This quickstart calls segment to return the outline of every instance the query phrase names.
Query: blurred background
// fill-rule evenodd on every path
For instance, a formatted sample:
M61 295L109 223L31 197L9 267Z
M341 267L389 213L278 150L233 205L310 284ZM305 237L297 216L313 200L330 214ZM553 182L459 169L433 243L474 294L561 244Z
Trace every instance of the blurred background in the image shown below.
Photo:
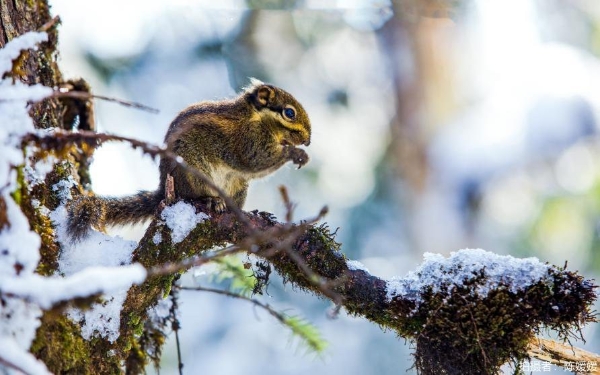
M161 110L157 115L105 102L96 102L98 130L160 144L174 115L192 102L232 97L254 77L289 90L306 107L313 125L313 141L307 150L312 161L300 171L288 165L266 179L252 183L246 209L268 210L283 218L284 209L276 187L285 184L297 205L296 220L315 215L324 204L331 208L325 221L337 232L344 254L365 264L370 272L381 277L402 276L419 264L425 251L445 254L468 247L521 257L537 256L541 261L578 270L588 278L597 277L600 269L600 146L597 119L600 109L600 2L593 0L467 0L463 1L389 0L171 0L87 1L49 0L54 14L60 15L60 62L65 77L85 77L96 93L142 103ZM303 315L316 324L331 345L321 357L310 353L273 319L245 302L200 292L181 292L181 341L185 374L411 374L410 344L366 321L343 314L336 320L327 319L330 303L297 291L274 277L264 300L286 313ZM96 152L92 170L93 190L102 195L124 195L158 186L158 164L123 145L105 145ZM161 374L177 374L176 350L172 338L164 351ZM583 329L587 342L573 344L600 353L600 338L595 325ZM138 240L144 227L117 229L113 233ZM182 279L187 286L205 280L188 275Z

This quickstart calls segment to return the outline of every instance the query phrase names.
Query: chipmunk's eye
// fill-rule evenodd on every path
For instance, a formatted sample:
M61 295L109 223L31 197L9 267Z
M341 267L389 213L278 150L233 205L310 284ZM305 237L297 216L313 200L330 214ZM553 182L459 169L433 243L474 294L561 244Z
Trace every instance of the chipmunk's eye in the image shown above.
M294 120L296 116L296 111L290 105L283 110L283 116L290 120Z

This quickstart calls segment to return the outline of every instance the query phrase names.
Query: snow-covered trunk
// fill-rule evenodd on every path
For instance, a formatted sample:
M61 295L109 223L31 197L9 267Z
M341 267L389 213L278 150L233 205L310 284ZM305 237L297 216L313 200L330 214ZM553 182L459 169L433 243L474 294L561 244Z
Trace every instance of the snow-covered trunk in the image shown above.
M44 374L49 373L121 373L123 356L106 354L117 346L102 337L93 342L82 337L82 326L70 316L77 315L78 310L72 309L70 314L64 314L69 304L60 301L77 301L86 305L98 300L101 293L130 287L133 276L139 283L146 275L142 267L134 266L124 273L105 268L97 268L78 273L70 273L60 269L60 257L64 252L51 219L51 213L57 214L64 194L75 190L73 182L78 181L87 164L80 162L91 155L75 147L61 155L59 163L49 152L30 145L21 145L20 136L32 132L43 134L51 129L66 129L71 127L73 112L69 100L52 97L54 90L64 81L57 64L58 20L51 17L47 0L28 1L2 1L0 23L0 367L0 373ZM111 338L118 336L118 319L116 331Z

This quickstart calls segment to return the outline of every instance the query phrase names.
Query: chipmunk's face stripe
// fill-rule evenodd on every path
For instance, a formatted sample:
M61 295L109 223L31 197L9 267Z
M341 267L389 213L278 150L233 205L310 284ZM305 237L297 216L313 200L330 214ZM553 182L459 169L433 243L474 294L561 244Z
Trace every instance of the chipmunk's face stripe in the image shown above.
M309 136L309 132L306 127L306 124L298 122L291 121L285 118L281 110L271 109L264 109L260 111L262 116L266 116L275 119L279 123L285 128L294 131L300 132L307 137Z
M290 132L290 134L284 134L276 138L286 138L286 142L296 145L304 144L310 145L311 125L308 116L302 106L289 93L270 85L258 81L252 80L252 86L246 88L245 98L252 105L255 112L251 116L251 121L265 121L278 124L282 128Z

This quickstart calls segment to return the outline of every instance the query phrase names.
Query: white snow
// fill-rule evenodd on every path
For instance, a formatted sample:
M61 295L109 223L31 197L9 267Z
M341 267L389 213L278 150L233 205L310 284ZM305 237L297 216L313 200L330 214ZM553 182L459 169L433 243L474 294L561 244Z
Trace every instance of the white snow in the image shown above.
M68 178L60 181L53 185L52 188L53 191L57 192L57 195L62 203L64 203L68 200L72 200L71 188L76 185L76 183L72 176L68 176Z
M49 278L34 274L18 279L13 278L5 280L2 284L2 291L21 297L27 300L34 301L42 308L49 308L55 303L79 297L84 297L99 293L107 293L127 289L133 284L138 284L144 281L146 277L146 269L138 263L126 266L118 267L89 267L69 277L57 277Z
M46 175L53 170L54 166L59 160L53 155L48 155L43 159L33 163L33 147L26 147L26 163L23 169L25 178L29 188L31 191L31 188L44 182Z
M0 73L4 74L12 69L12 61L18 57L22 50L31 49L37 49L36 45L41 42L47 41L48 37L46 33L28 32L12 40L3 47L0 51Z
M40 211L40 213L44 215L48 215L50 214L50 210L46 207L40 203L40 201L36 199L32 199L31 203L33 208Z
M31 354L23 350L13 338L2 337L0 340L0 359L7 364L14 366L29 375L45 375L50 374L45 365L45 364L38 360Z
M175 204L164 209L161 214L161 218L165 221L167 225L171 230L171 238L174 245L180 242L200 223L210 217L204 213L196 213L195 208L191 205L181 201L180 201Z
M346 262L349 270L362 270L366 272L370 272L369 271L365 265L358 261L354 260L350 260Z
M162 241L162 236L160 232L158 230L154 235L152 239L154 244L157 245L161 243Z
M0 81L0 102L14 102L21 103L30 101L34 102L39 101L47 97L53 93L53 89L40 84L28 85L18 81L13 83L9 78L4 80Z
M77 309L71 309L68 313L69 317L82 326L82 336L86 339L98 336L102 337L112 342L118 338L119 334L121 308L131 284L142 280L140 270L134 272L123 266L131 263L132 253L137 246L136 241L128 241L118 237L111 237L98 231L92 230L88 237L77 243L72 243L66 232L66 226L67 212L65 206L61 205L49 215L56 229L57 238L61 244L62 251L59 260L59 272L66 276L76 275L81 272L93 275L95 271L93 267L104 267L102 273L112 268L114 273L123 279L118 283L104 289L104 303L92 305L90 309L83 310ZM104 279L106 285L110 286L110 280Z
M35 333L40 324L39 318L41 317L42 311L36 304L17 298L13 298L3 297L5 303L0 310L0 340L8 337L14 340L24 350L28 349L35 337ZM0 351L0 358L2 353Z
M155 323L162 323L165 319L169 317L172 306L172 302L171 298L163 298L158 301L157 305L152 308L148 309L148 314L151 321Z
M4 284L9 281L15 284L24 283L26 278L33 274L39 260L40 237L30 230L28 221L10 195L16 187L16 173L13 167L24 164L24 157L20 145L20 136L35 130L28 113L27 102L39 100L52 93L52 89L38 85L28 86L8 78L0 81L0 146L0 197L6 205L6 212L9 225L0 228L0 290L4 292ZM0 372L8 368L5 364L12 364L30 374L48 374L46 367L27 352L35 335L36 329L40 326L41 308L33 301L26 301L20 298L3 294L0 309ZM47 39L46 33L28 33L9 42L0 52L0 77L12 68L12 60L18 57L22 49L35 48L36 43Z
M10 221L10 226L4 227L0 233L0 280L18 276L24 276L33 273L39 260L40 237L29 229L29 224L26 218L22 213L17 205L8 194L2 194L4 200L6 204L7 215Z
M503 286L513 293L526 289L527 287L540 281L552 282L548 273L550 266L542 263L536 258L529 258L521 259L506 255L499 255L480 249L464 249L457 252L452 252L448 259L439 254L424 253L424 261L417 270L409 272L406 277L395 277L387 281L387 297L389 301L398 296L415 302L417 308L422 301L421 294L431 287L434 293L440 292L442 286L448 286L448 294L454 287L463 285L466 281L471 280L483 270L487 283L469 287L474 288L472 292L483 298L491 291Z

